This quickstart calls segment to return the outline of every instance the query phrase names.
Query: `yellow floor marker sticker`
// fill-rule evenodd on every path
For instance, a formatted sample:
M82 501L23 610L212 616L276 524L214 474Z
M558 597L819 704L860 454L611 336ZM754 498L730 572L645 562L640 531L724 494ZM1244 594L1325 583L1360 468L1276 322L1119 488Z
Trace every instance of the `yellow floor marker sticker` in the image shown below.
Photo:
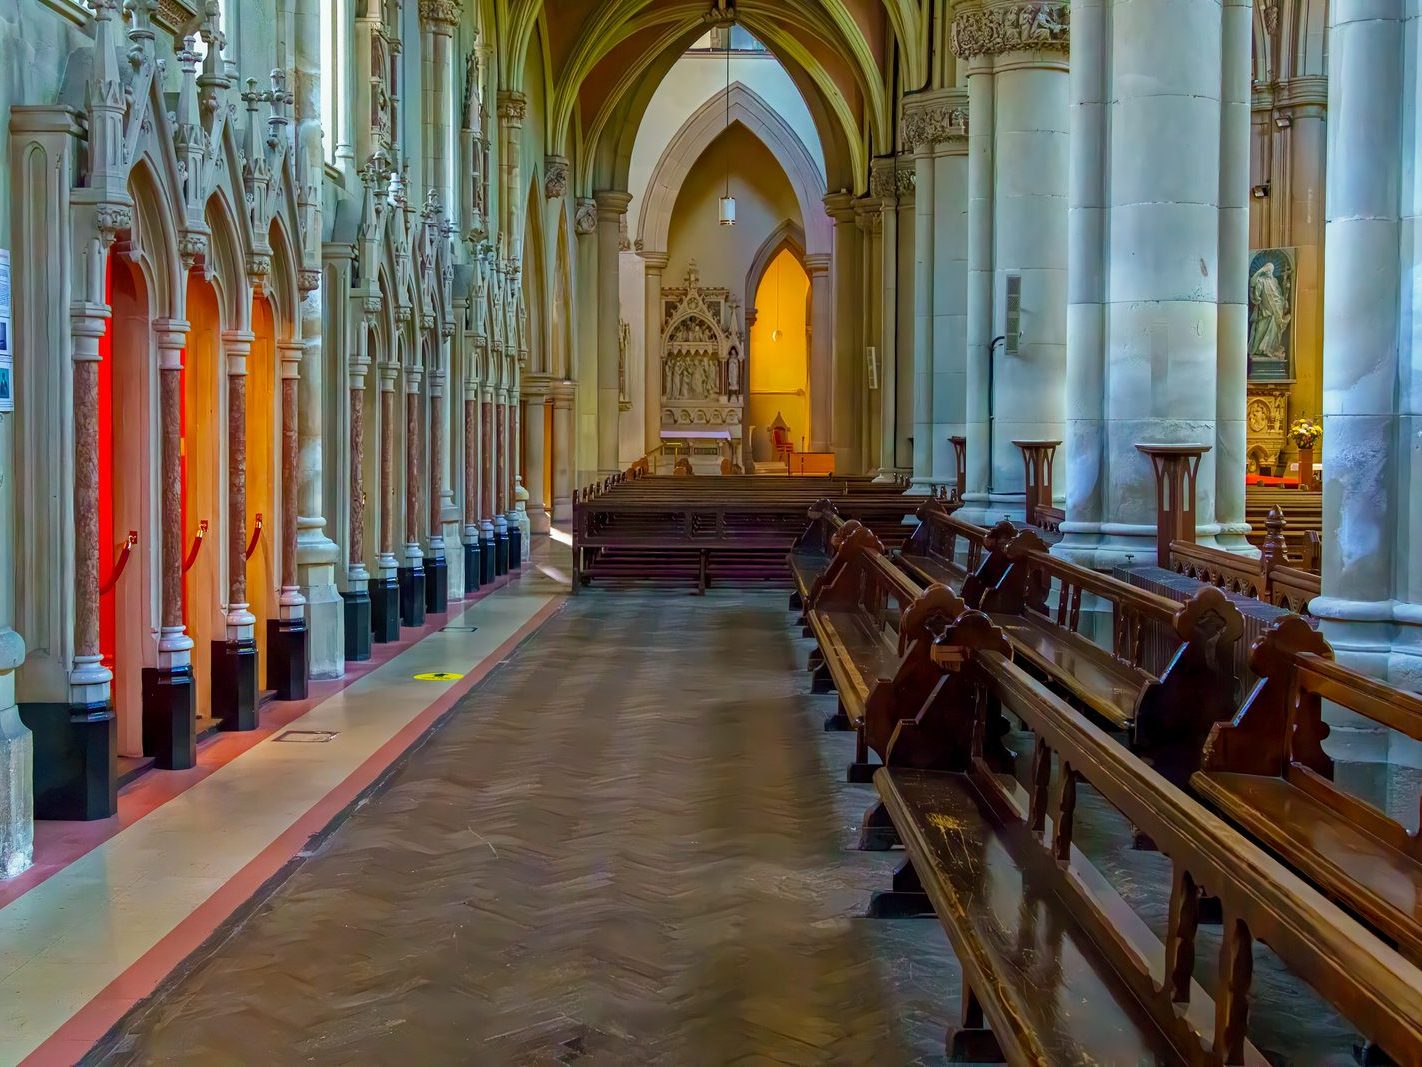
M437 672L432 673L427 673L417 674L413 676L414 680L420 681L439 682L448 682L462 679L464 675L459 673Z

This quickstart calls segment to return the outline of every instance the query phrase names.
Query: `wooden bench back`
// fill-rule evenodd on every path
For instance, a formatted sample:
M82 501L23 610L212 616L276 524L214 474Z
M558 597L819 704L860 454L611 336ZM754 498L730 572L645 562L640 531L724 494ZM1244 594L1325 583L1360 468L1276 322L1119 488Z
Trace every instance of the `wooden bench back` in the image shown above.
M1297 876L1174 785L993 648L990 619L968 611L938 640L944 662L960 661L978 696L960 703L939 731L968 739L968 768L982 789L1000 792L1008 810L1017 803L996 772L993 749L1005 728L1000 711L1014 714L1039 739L1026 794L1026 822L1046 859L1063 869L1059 899L1094 937L1164 1032L1170 1034L1188 1063L1245 1063L1254 941L1265 941L1284 964L1399 1062L1422 1063L1422 972ZM1167 937L1161 942L1104 886L1098 873L1073 846L1078 784L1085 782L1151 840L1173 865ZM1220 899L1224 938L1213 999L1193 981L1202 894ZM887 755L889 766L904 765L896 738ZM957 649L953 642L970 633L970 648ZM1321 687L1333 674L1323 667Z
M1327 640L1298 616L1287 616L1255 644L1252 654L1252 668L1259 679L1235 720L1213 728L1204 752L1202 769L1283 778L1394 848L1422 861L1422 838L1385 813L1333 785L1334 763L1322 747L1330 729L1323 721L1324 700L1415 740L1422 740L1422 697L1400 690L1337 663Z

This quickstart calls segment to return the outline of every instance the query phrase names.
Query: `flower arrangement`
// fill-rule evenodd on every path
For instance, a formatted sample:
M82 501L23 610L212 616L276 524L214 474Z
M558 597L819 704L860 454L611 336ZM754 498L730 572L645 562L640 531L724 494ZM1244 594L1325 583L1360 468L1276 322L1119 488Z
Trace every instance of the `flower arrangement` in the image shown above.
M1289 435L1299 449L1310 449L1317 443L1322 433L1322 427L1307 416L1294 421L1289 428Z

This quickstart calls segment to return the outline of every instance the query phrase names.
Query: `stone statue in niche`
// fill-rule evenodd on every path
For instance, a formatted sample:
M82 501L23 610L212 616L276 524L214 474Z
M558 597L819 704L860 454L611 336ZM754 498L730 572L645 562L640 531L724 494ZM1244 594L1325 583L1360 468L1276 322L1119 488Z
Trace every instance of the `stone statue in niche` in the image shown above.
M1293 336L1293 314L1295 297L1296 257L1294 248L1256 250L1251 259L1249 285L1248 377L1252 381L1290 381L1294 378L1292 362Z
M727 395L733 397L741 395L741 362L737 348L733 346L729 352L726 365L727 387Z

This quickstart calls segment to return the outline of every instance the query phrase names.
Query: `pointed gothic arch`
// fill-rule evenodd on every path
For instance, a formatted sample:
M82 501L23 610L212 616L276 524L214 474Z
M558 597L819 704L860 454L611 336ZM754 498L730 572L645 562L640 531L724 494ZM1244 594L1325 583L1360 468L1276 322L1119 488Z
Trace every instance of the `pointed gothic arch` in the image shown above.
M729 89L729 122L741 125L761 141L781 165L796 197L804 224L806 254L831 254L833 243L832 223L823 206L825 179L808 148L787 122L750 88L737 81ZM672 217L680 190L691 170L710 144L726 130L728 94L723 90L702 104L683 124L664 151L652 173L639 224L639 246L647 251L664 252L667 248Z

